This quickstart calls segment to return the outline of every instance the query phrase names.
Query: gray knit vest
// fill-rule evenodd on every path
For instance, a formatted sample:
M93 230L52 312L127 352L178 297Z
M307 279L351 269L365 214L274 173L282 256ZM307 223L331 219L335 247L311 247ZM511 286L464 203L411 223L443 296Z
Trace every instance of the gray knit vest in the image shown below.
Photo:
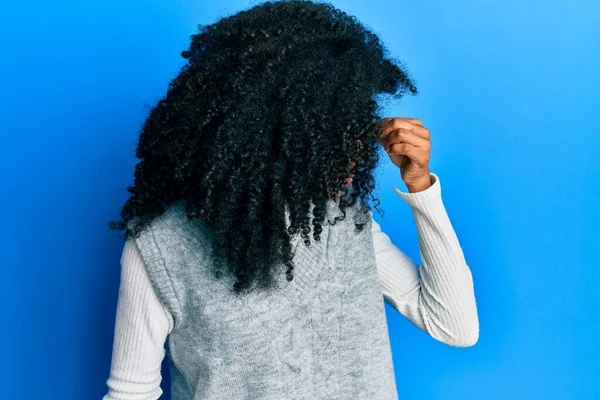
M210 235L205 225L196 220L187 220L184 202L177 202L151 223L135 241L143 259L152 284L160 300L174 316L174 325L165 345L171 374L171 395L173 400L234 400L238 399L275 400L294 399L397 400L397 393L384 305L375 261L370 218L361 233L354 233L354 215L357 208L348 209L344 220L331 225L324 221L321 242L313 241L308 247L300 240L294 240L294 279L289 283L281 273L276 291L251 293L239 299L229 292L234 280L215 279L210 271L211 255ZM327 215L329 220L341 215L337 201L328 201Z

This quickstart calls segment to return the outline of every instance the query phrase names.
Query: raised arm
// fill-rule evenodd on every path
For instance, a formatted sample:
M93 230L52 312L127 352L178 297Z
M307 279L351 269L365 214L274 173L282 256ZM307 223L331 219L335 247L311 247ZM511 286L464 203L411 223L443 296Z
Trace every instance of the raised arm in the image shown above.
M109 391L101 400L156 400L163 394L160 384L162 379L160 367L165 355L164 343L173 326L173 318L159 301L152 287L139 252L133 242L127 241L124 246L121 261L121 278L115 325L113 349L110 376L106 382Z
M394 244L376 221L372 220L372 233L378 272L384 298L393 307L417 326L434 338L449 345L457 347L467 347L475 344L479 336L479 324L471 272L465 260L461 246L447 214L441 195L441 187L438 176L432 173L432 186L422 191L411 193L394 188L395 192L411 206L418 233L419 247L422 263L420 267Z

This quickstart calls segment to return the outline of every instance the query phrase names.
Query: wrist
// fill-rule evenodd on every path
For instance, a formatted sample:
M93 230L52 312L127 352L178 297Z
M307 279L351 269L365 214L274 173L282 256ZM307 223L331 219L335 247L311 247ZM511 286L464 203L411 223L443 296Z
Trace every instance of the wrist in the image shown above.
M423 191L427 189L432 186L432 177L430 173L428 173L424 178L416 182L408 184L408 182L406 185L409 192L414 193Z

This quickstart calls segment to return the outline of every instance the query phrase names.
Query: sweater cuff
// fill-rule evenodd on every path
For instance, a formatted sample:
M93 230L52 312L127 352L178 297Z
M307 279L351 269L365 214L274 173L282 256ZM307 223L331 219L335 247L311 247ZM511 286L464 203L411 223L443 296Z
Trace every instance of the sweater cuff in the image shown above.
M401 197L414 209L424 210L430 208L432 204L441 201L441 186L438 175L434 173L430 173L432 185L427 189L414 193L402 191L394 186L393 190Z

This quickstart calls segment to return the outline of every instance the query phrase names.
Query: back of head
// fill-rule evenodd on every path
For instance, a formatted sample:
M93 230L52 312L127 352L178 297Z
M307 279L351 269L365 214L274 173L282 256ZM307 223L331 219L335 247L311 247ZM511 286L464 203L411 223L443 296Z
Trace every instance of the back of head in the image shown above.
M216 272L228 272L237 276L236 291L248 290L255 282L259 288L273 284L273 266L284 261L289 279L294 277L290 241L292 235L301 235L306 245L310 244L309 232L318 241L329 201L335 197L341 212L359 202L366 211L367 198L375 188L373 172L378 162L378 105L374 96L385 93L401 98L407 90L416 95L417 90L400 64L389 58L378 37L349 15L327 3L296 1L265 2L207 25L200 25L198 33L192 35L189 48L181 53L187 62L169 85L167 93L152 109L143 126L136 154L140 160L135 170L135 184L121 214L123 220L110 225L116 229L125 229L126 237L133 236L176 201L185 200L188 217L202 219L213 231L215 254L221 259ZM346 180L350 172L353 176L352 186L346 187ZM286 226L286 210L292 222ZM126 229L133 218L137 223Z

